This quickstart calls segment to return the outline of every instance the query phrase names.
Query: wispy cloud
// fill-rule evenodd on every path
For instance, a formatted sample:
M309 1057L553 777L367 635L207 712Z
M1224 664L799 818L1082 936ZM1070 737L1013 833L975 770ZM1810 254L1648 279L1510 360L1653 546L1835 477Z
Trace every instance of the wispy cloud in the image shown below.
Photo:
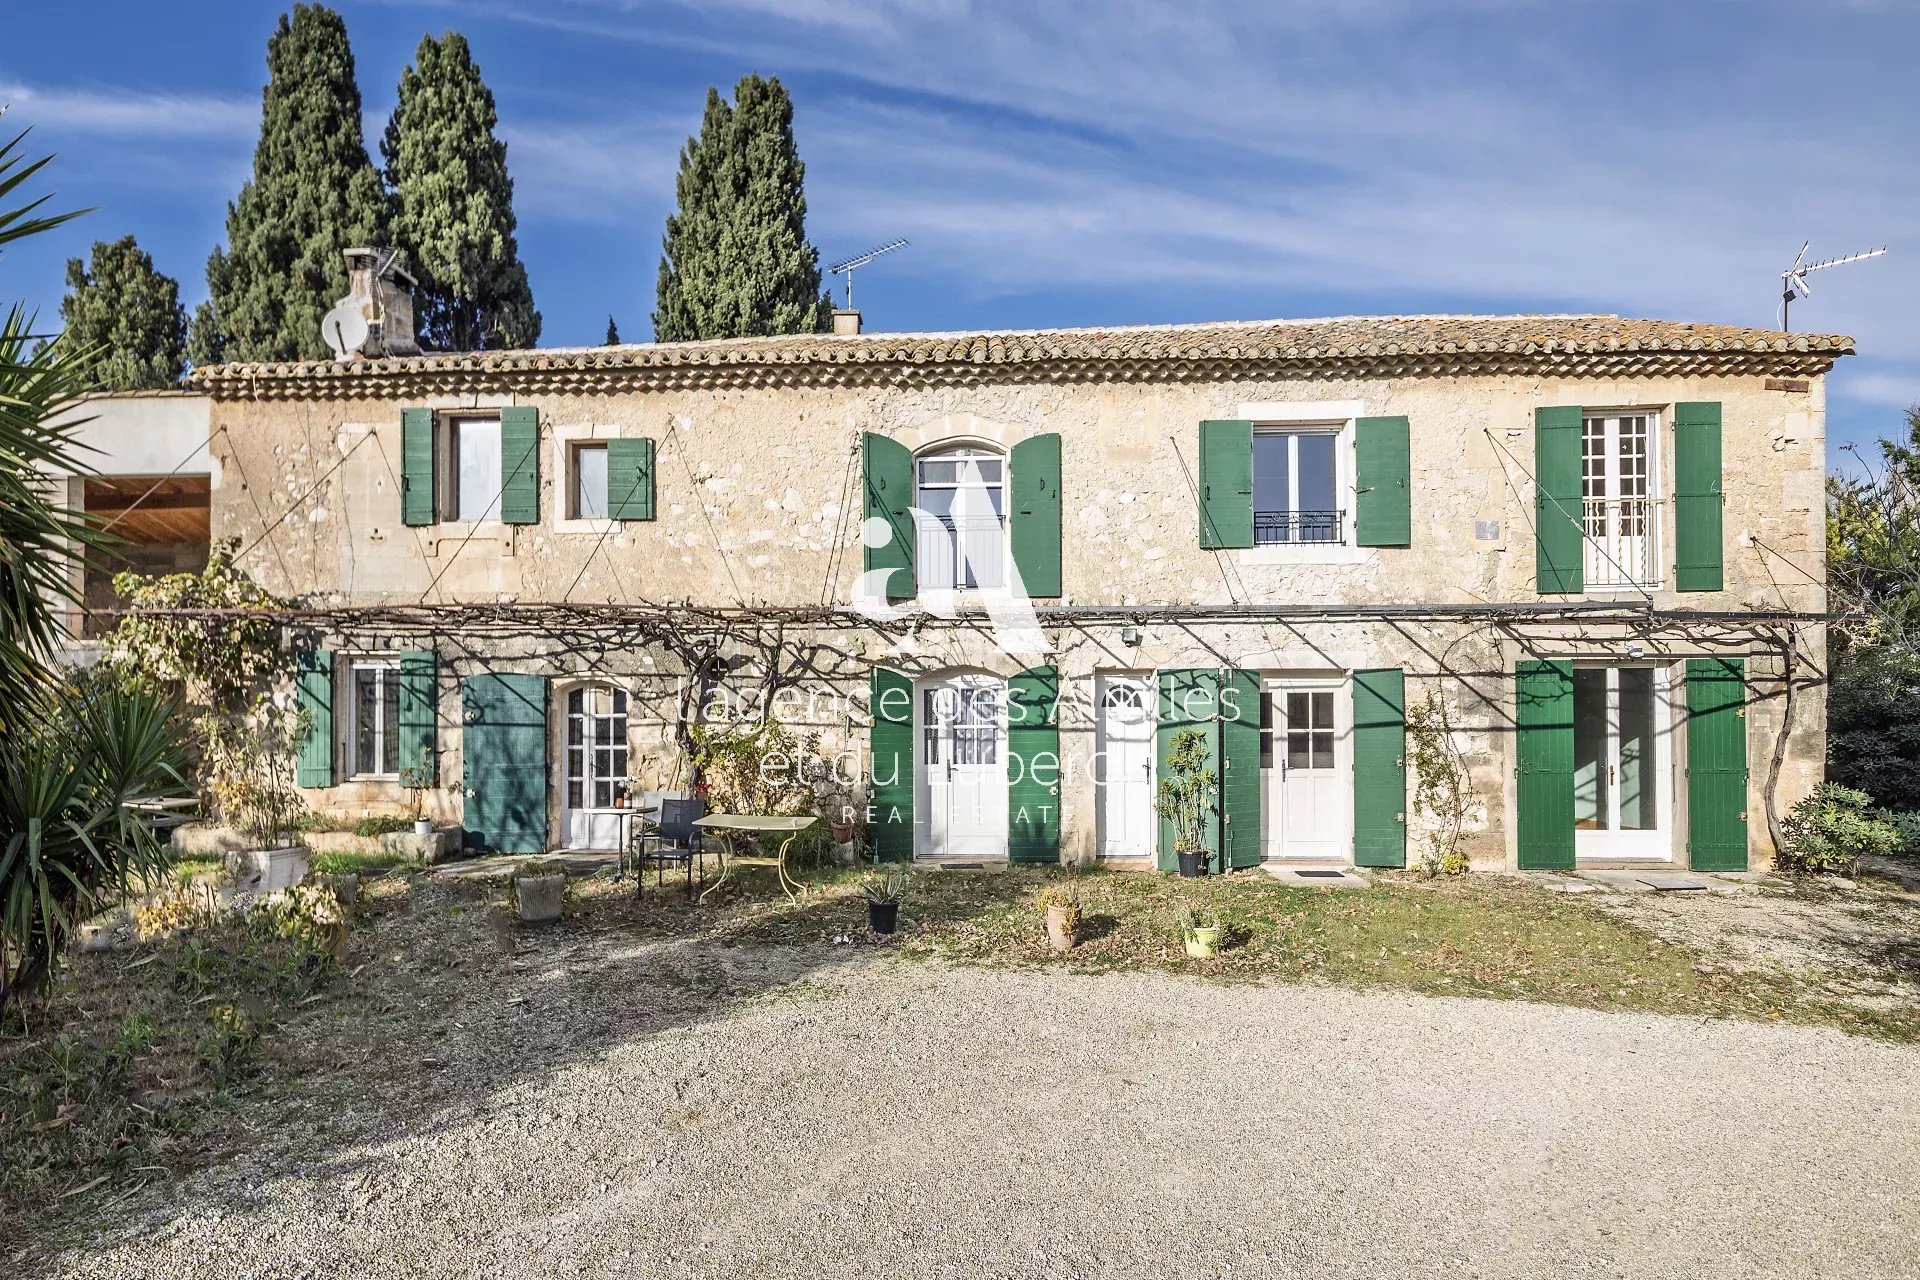
M8 123L39 126L52 131L135 138L246 139L259 129L259 100L110 87L33 86L0 78L0 103L9 104Z

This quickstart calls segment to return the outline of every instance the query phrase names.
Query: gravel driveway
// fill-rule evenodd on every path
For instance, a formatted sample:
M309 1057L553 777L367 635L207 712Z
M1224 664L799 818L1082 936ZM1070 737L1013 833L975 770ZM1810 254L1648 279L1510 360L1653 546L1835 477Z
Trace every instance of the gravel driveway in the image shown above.
M1232 988L1161 976L1082 976L945 969L846 951L796 967L790 950L691 953L662 944L607 958L597 974L530 973L527 987L590 997L534 999L490 1020L489 1075L446 1062L431 1102L387 1098L375 1131L360 1140L229 1163L183 1186L171 1205L93 1251L63 1258L59 1274L134 1277L616 1276L620 1277L1719 1276L1920 1277L1920 1053L1820 1030L1299 988ZM700 1015L652 1016L648 993L672 964L746 972L750 994L708 1001Z

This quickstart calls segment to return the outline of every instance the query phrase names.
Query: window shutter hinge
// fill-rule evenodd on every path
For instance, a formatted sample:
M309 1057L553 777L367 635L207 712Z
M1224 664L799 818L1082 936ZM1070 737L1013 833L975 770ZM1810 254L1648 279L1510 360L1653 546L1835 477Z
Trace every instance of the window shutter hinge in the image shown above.
M1402 811L1396 814L1396 821L1404 825L1406 821L1406 815L1404 811Z

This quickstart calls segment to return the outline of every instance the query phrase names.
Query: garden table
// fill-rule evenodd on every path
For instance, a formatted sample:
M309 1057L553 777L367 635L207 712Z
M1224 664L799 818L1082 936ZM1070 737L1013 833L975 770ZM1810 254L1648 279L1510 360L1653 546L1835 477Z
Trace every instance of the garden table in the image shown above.
M780 885L791 901L801 884L788 874L785 864L787 852L797 834L818 820L813 816L785 816L715 813L695 820L693 827L720 835L722 846L720 876L698 896L701 901L725 881L734 865L768 865L777 867ZM732 852L735 838L741 835L784 834L775 857L738 857Z

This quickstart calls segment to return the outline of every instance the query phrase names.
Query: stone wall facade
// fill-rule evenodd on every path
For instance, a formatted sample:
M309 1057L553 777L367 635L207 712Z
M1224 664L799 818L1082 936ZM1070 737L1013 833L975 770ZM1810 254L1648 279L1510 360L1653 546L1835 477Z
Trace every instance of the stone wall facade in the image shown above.
M1506 359L1498 371L1300 371L1256 361L1226 369L1063 374L1020 366L942 372L880 367L852 377L801 368L745 385L676 377L604 387L493 368L423 378L374 366L314 387L293 376L215 382L210 452L225 481L214 494L213 533L250 547L243 566L267 587L313 608L312 637L342 652L434 648L440 655L437 813L461 815L461 675L483 669L615 682L630 692L634 772L665 783L687 779L677 742L696 694L714 684L747 701L770 683L811 694L787 715L831 751L865 752L869 668L1011 674L1041 659L1001 653L975 601L957 619L885 624L802 612L854 601L861 569L861 436L871 431L920 449L964 441L1002 450L1043 431L1062 437L1062 596L1042 618L1061 681L1061 854L1082 861L1098 854L1095 788L1070 763L1093 755L1096 682L1101 673L1226 666L1278 673L1403 667L1409 707L1435 695L1444 702L1479 802L1465 841L1476 867L1514 867L1513 667L1525 658L1747 656L1751 864L1763 868L1773 856L1767 820L1820 781L1824 754L1824 369L1832 357L1789 353L1730 370L1703 356L1596 365ZM1656 433L1664 567L1654 591L1588 591L1570 603L1621 606L1599 617L1556 616L1535 586L1533 416L1539 406L1668 410L1685 401L1719 401L1724 417L1724 587L1718 592L1676 592L1670 519L1673 433ZM1198 544L1196 424L1209 419L1330 422L1402 414L1410 423L1413 535L1408 547L1276 546L1210 552ZM481 411L527 405L539 410L540 524L403 524L400 498L402 410ZM565 519L570 445L628 435L655 440L656 518L642 523ZM315 799L347 812L392 811L404 799L391 781L344 782ZM735 610L728 624L658 622L658 608L677 602ZM573 623L529 622L533 605L579 607ZM1669 815L1676 864L1686 864L1684 813ZM1783 731L1786 664L1796 675L1793 723ZM1423 819L1409 814L1409 861L1419 858ZM1670 771L1685 777L1684 736L1674 731ZM1352 509L1354 472L1344 467L1342 500Z

